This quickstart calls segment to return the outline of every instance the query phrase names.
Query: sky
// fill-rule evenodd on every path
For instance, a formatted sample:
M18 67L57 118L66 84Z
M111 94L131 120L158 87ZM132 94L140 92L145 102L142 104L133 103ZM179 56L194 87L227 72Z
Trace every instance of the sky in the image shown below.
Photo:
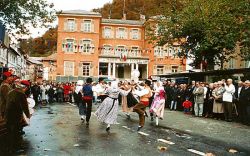
M46 0L50 3L54 3L54 7L57 11L64 10L83 10L90 11L95 8L99 8L103 6L105 3L112 2L112 0ZM30 29L32 38L33 37L37 37L43 35L46 30L47 29L35 28L37 29L31 28ZM53 25L55 26L57 24L57 20Z

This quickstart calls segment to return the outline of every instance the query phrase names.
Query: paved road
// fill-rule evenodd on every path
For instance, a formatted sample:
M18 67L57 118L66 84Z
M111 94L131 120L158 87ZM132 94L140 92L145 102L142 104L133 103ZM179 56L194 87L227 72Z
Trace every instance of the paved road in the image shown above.
M37 156L42 155L57 156L67 155L78 156L82 155L87 156L92 156L96 155L105 156L142 156L178 156L201 155L205 155L205 153L212 153L217 156L226 155L240 155L245 156L250 155L250 149L246 149L244 145L233 144L219 139L215 139L204 135L195 134L176 129L176 126L173 130L171 127L161 126L155 127L154 122L150 122L148 118L145 126L140 133L136 132L138 119L137 114L133 114L131 120L127 120L125 116L120 111L118 118L119 125L115 125L111 127L111 133L107 134L105 130L105 125L97 121L95 116L93 114L88 128L79 118L77 107L67 103L50 105L44 108L38 109L32 118L30 126L25 128L26 134L24 138L23 149L16 155L26 155ZM228 149L236 149L238 152L234 154L230 153ZM160 122L168 122L167 119Z

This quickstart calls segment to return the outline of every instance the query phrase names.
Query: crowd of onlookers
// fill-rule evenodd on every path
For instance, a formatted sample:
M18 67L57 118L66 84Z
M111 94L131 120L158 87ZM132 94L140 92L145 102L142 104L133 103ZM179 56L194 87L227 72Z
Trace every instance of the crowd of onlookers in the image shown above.
M227 80L223 80L216 82L212 83L198 82L192 81L191 85L183 84L175 84L174 82L166 81L164 82L164 86L166 94L166 103L170 110L179 110L181 111L185 109L185 111L190 110L193 115L197 116L201 116L213 118L223 120L225 120L229 122L233 120L239 121L245 124L250 124L250 81L246 80L245 82L240 81L234 84L232 79Z

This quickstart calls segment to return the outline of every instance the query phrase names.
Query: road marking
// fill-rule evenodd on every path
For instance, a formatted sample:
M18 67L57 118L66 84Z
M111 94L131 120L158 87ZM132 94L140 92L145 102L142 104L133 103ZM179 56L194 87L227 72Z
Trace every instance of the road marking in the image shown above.
M132 128L128 128L127 126L121 126L124 128L130 130Z
M205 153L192 149L188 149L188 151L194 153L198 155L205 156Z
M77 106L69 102L67 102L69 105L75 106Z
M170 145L174 145L176 143L173 143L173 142L162 139L158 139L158 142L161 142L166 143Z
M142 135L148 136L149 134L142 132L137 132Z

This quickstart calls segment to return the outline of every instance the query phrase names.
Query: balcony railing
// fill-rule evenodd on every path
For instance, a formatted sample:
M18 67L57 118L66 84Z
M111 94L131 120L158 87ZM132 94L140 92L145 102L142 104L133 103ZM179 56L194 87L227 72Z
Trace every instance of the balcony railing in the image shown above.
M141 57L145 57L149 56L145 53L144 53L140 50L123 51L115 51L101 50L100 52L100 56L107 56L111 57L109 56L118 57L122 57L126 56L126 58Z

